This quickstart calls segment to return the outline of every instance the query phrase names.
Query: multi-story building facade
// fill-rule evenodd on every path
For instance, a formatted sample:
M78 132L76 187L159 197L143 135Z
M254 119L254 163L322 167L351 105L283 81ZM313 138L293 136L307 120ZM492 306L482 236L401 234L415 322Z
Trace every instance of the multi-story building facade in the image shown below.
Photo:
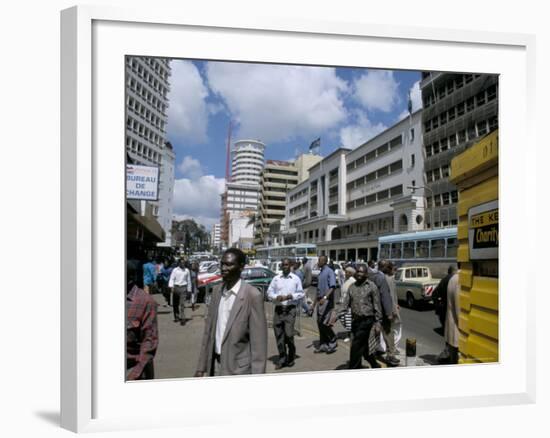
M240 140L235 143L231 151L232 159L231 182L239 184L250 185L258 185L260 182L260 177L264 164L265 144L257 140Z
M417 111L354 150L338 149L310 170L310 178L297 186L287 195L287 229L290 236L295 236L295 242L309 242L317 244L319 254L325 254L334 260L365 259L377 258L378 237L384 234L425 229L425 201L422 190L424 169L423 164L421 126L422 112Z
M171 146L167 146L166 137L166 129L170 70L169 60L160 58L126 56L126 150L135 164L159 167L159 196L157 201L151 201L153 214L162 226L167 236L171 234L171 208L173 196L174 172L174 155Z
M309 169L309 178L288 192L286 200L287 205L285 231L286 235L285 240L289 242L314 243L325 241L335 227L346 220L346 204L345 200L346 180L346 163L345 158L350 149L340 148Z
M286 193L298 184L298 171L293 162L272 160L267 160L262 172L260 182L260 193L254 233L254 242L256 246L265 245L269 245L269 228L272 223L279 221L285 217L286 203Z
M220 249L221 235L221 230L220 225L221 224L217 223L212 226L211 235L211 245L212 249L216 248Z
M433 228L457 226L457 207L458 198L456 186L449 181L451 159L475 143L482 137L498 127L498 76L482 74L444 73L427 72L422 74L421 88L423 107L422 125L425 154L425 177L428 227Z
M221 215L220 219L221 227L221 237L222 243L226 246L231 245L230 238L230 221L236 218L242 217L243 212L249 212L250 215L254 215L258 207L260 176L264 165L264 160L265 144L257 140L238 140L234 145L231 151L232 163L231 182L226 182L226 190L221 196ZM253 224L242 237L253 238Z

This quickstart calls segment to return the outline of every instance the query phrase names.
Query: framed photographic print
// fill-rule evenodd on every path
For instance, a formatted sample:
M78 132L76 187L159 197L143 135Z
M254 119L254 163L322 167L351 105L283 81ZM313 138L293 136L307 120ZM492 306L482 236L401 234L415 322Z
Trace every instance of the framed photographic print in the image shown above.
M62 11L62 426L75 432L190 425L213 420L222 427L235 413L261 419L295 410L318 417L321 399L332 415L403 410L427 409L531 402L534 396L533 310L526 304L534 292L514 274L518 248L529 252L534 239L519 232L532 201L528 162L535 146L529 132L533 99L533 37L518 35L273 19L225 21L211 16L84 7ZM289 400L276 387L300 388L302 396ZM142 400L155 400L154 416ZM525 154L513 153L520 143ZM327 400L327 388L337 388Z

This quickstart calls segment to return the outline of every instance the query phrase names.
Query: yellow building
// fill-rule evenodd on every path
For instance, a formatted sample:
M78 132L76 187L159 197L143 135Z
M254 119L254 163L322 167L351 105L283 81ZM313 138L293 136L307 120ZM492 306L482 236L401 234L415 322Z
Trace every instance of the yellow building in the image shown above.
M461 270L459 276L460 287L459 350L461 355L460 363L498 362L499 323L498 270L498 130L491 133L470 148L455 157L451 163L451 182L457 185L459 194L458 211L458 235L459 245L457 257Z

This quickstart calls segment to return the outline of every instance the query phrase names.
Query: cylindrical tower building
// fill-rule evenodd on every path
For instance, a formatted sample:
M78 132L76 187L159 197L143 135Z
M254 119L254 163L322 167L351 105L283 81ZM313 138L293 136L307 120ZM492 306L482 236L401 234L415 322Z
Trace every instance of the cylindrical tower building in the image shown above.
M231 182L246 185L254 185L259 186L261 173L264 166L264 158L265 144L256 140L240 140L235 142L231 152L232 156L232 169Z

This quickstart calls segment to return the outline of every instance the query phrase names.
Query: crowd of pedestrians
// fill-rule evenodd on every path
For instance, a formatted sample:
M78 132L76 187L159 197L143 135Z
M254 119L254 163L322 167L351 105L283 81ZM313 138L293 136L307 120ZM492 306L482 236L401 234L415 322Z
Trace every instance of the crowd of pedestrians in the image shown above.
M273 278L267 290L267 299L273 303L272 327L278 353L275 369L294 366L296 361L295 326L299 312L316 319L319 338L314 350L315 354L333 354L338 349L338 338L334 326L340 322L344 330L344 342L351 342L347 367L351 369L363 368L363 358L371 368L380 368L379 360L391 367L400 365L398 345L403 331L394 277L396 267L389 261L345 264L337 283L335 269L323 254L318 259L319 270L314 301L309 303L305 292L312 284L312 268L307 259L298 261L287 258L281 261L281 273ZM264 294L240 278L246 262L246 255L240 249L230 248L223 255L220 262L222 282L213 289L206 317L199 358L195 376L250 374L264 373L266 368L268 331ZM127 376L129 380L154 378L153 359L158 345L157 304L150 294L154 291L162 293L166 301L165 306L172 306L174 321L182 325L186 323L185 303L190 301L191 312L197 308L198 280L198 263L189 263L182 258L176 263L168 259L150 260L143 262L141 279L132 263L128 263L127 316ZM456 271L452 269L436 290L436 312L446 315L441 321L445 331L446 348L443 353L448 363L458 363L458 277Z

